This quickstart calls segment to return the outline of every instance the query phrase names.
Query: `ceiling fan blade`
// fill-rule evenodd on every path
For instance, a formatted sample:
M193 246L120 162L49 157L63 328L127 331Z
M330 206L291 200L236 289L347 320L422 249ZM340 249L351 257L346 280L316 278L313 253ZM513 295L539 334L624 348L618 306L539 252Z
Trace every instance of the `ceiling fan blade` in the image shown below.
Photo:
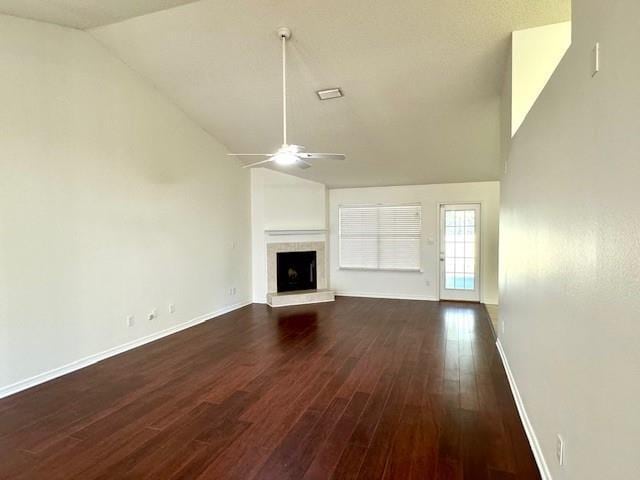
M301 169L307 169L311 167L312 165L309 163L299 158L297 162L296 161L296 166L297 166Z
M317 159L330 160L345 160L346 158L345 154L325 153L298 153L300 158L313 160Z
M272 160L271 158L267 158L267 159L252 163L248 164L242 166L242 168L250 168L264 164L265 164L273 161Z
M269 154L245 153L230 153L226 155L229 156L258 156L269 157L273 156L273 154Z

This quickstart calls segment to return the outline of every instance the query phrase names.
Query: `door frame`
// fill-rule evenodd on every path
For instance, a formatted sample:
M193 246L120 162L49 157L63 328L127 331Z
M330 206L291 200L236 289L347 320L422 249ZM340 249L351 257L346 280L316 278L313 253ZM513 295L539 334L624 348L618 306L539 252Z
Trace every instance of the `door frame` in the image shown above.
M482 212L484 208L483 201L442 201L437 203L437 222L436 261L438 267L438 271L436 283L437 289L437 297L438 301L442 301L441 294L441 287L444 262L440 261L442 237L443 207L447 205L477 205L479 209L477 225L481 233L476 236L477 248L478 287L478 294L479 298L478 303L483 303L483 291L484 287L482 279L483 256L482 249L484 233ZM463 300L457 300L455 301L466 302ZM474 300L469 303L476 303ZM450 301L445 299L444 301Z

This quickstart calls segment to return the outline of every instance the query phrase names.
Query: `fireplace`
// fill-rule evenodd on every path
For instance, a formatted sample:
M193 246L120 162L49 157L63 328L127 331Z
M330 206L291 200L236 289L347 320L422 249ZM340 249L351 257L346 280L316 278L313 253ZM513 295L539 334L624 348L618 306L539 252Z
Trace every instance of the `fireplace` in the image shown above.
M277 293L296 291L309 290L313 290L317 289L316 251L292 251L288 252L277 252Z
M273 307L282 307L305 304L334 301L335 297L334 292L328 289L326 271L326 248L324 240L315 239L307 241L272 242L267 239L267 253L266 257L267 265L267 304Z

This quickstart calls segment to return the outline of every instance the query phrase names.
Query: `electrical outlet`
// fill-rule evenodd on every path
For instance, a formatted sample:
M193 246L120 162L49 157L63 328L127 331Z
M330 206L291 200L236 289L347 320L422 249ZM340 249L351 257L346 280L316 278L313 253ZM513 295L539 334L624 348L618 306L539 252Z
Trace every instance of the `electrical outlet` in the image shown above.
M505 324L503 320L501 323L501 332L503 336L505 332Z
M174 314L176 310L175 305L176 304L169 304L169 312L170 314Z
M127 318L127 326L129 327L133 327L135 323L135 319L133 315L129 315Z
M425 282L426 286L430 286L431 284L430 280L426 279L428 280L425 280Z
M229 290L229 295L232 296L236 295L236 287L230 287Z
M148 318L149 321L154 320L157 316L157 311L158 310L154 309L149 313Z
M556 440L556 457L557 461L560 466L564 465L564 441L560 434L558 434Z

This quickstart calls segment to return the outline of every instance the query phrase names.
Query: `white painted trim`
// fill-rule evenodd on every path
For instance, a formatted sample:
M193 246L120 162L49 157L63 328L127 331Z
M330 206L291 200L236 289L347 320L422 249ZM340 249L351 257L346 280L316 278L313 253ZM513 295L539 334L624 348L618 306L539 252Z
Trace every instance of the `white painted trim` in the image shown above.
M499 339L497 338L496 345L506 372L511 389L521 420L541 475L542 480L553 480L550 472L531 422L530 422L512 372L507 359L506 354Z
M338 267L338 270L353 271L379 272L398 272L419 273L423 273L423 267L402 269L400 268L378 268L356 267Z
M435 298L430 296L418 295L401 295L383 294L373 293L351 292L344 292L336 291L335 296L355 297L374 298L389 299L412 300L435 301L439 301Z
M304 230L265 230L265 234L271 236L299 235L313 235L326 234L328 230L324 229L306 229Z
M108 358L138 347L202 323L206 321L225 314L251 304L251 301L246 301L222 308L213 312L199 316L193 319L188 321L131 341L121 345L113 347L98 353L90 355L67 364L0 388L0 399L17 393L91 365Z

